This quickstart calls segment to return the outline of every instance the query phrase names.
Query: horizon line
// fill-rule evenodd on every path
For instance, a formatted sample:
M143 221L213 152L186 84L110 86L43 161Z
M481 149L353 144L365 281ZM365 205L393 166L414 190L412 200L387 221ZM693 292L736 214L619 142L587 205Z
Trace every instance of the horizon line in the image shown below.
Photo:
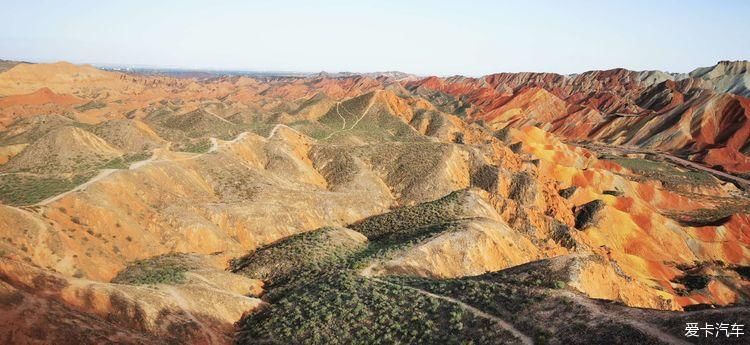
M80 66L87 65L100 69L128 68L139 69L165 70L199 72L217 73L224 72L249 73L288 74L306 75L307 76L321 74L346 74L357 75L374 74L401 73L422 78L437 77L441 78L458 77L464 77L479 78L499 74L513 74L524 73L547 74L555 74L565 76L573 76L591 72L616 70L621 69L636 72L660 72L672 75L688 74L699 69L717 66L722 63L733 63L750 62L748 59L734 60L722 59L709 66L698 66L689 71L678 72L656 69L645 69L639 70L622 67L617 67L597 69L591 69L580 72L570 73L566 73L543 71L500 71L482 75L460 74L420 74L408 72L401 70L387 70L363 72L364 71L327 71L325 70L313 71L260 69L236 67L231 68L211 67L155 65L145 64L123 63L91 62L76 62L65 60L23 59L8 58L2 57L0 61L7 61L23 63L42 64L68 63Z

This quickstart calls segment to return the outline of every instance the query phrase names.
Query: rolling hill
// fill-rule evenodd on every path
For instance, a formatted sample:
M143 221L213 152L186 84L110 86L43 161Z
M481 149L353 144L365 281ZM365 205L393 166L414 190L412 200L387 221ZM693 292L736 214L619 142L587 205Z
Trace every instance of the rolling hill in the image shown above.
M419 78L400 74L231 77L195 78L105 71L69 64L19 64L0 74L0 111L14 110L0 131L0 338L9 343L257 344L442 343L508 344L627 343L684 343L684 322L740 322L750 317L750 183L747 62L722 62L684 74L618 69L569 75L546 73L502 73L480 77Z

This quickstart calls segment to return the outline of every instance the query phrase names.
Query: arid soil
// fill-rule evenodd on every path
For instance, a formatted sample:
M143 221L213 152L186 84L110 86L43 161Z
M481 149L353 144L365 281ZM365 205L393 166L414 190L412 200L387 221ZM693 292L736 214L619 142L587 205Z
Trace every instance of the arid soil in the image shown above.
M284 77L223 76L200 79L118 73L69 64L16 64L0 74L0 342L19 344L135 343L242 344L454 343L507 344L631 343L680 344L696 341L683 337L685 322L750 321L750 185L750 100L748 62L724 62L683 75L618 69L567 76L545 73L496 74L483 77L420 78L403 74Z

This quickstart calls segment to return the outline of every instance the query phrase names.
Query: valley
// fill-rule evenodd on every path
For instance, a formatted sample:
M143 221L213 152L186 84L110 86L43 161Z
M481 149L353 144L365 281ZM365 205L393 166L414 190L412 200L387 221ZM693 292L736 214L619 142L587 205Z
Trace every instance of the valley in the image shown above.
M503 73L477 77L422 77L404 73L276 75L129 73L61 62L32 64L3 61L0 81L0 342L24 344L317 344L388 343L573 344L606 343L689 344L695 339L684 338L685 322L746 322L750 313L750 62L725 61L684 74L618 69L564 75L549 73ZM726 338L701 338L702 343L728 343Z

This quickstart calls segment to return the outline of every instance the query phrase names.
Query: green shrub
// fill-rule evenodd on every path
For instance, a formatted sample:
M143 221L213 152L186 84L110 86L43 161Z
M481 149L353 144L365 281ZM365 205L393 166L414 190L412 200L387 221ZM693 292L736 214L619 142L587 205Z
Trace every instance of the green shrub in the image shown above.
M32 175L10 174L0 176L0 202L6 204L18 206L35 204L48 198L72 189L93 177L94 173L85 173L87 174L76 175L72 177L45 177Z
M495 339L512 337L509 333L494 325L492 321L463 311L458 305L428 296L413 290L359 276L350 270L322 274L311 284L300 285L266 310L239 321L239 330L236 342L240 344L254 344L274 341L280 343L368 344L381 343L388 340L394 343L468 343L487 344L496 343Z
M207 153L212 145L211 141L207 138L202 138L204 139L195 140L184 143L177 144L175 148L177 152L178 151L182 152L201 153Z
M173 253L142 260L138 260L130 263L127 267L118 273L116 277L112 279L112 283L139 285L164 284L179 284L185 282L185 277L184 273L193 269L200 268L194 257L188 254Z
M109 161L100 167L102 169L128 169L131 163L145 160L151 157L152 153L143 151L145 152L141 152L123 155L123 156L115 158Z
M96 109L98 109L106 107L106 103L99 101L91 101L80 106L76 106L75 109L80 112L85 112L89 110Z
M451 193L440 199L416 205L399 208L385 214L373 216L351 225L350 227L355 230L362 233L370 239L376 239L387 235L400 233L406 235L420 231L431 225L436 225L450 221L459 218L464 211L462 205L458 200L463 191L459 191Z
M639 158L611 157L606 156L602 158L610 160L630 170L635 174L644 178L657 180L668 186L682 185L687 184L696 184L703 185L715 183L715 179L708 173L703 171L686 170L680 169L669 163Z
M262 279L273 284L284 277L305 274L301 271L318 270L328 266L344 262L349 255L360 249L363 245L353 240L343 242L339 241L333 242L330 237L334 232L346 230L327 227L308 232L294 235L277 242L258 249L254 252L230 262L230 268L233 272L242 274L252 278Z

